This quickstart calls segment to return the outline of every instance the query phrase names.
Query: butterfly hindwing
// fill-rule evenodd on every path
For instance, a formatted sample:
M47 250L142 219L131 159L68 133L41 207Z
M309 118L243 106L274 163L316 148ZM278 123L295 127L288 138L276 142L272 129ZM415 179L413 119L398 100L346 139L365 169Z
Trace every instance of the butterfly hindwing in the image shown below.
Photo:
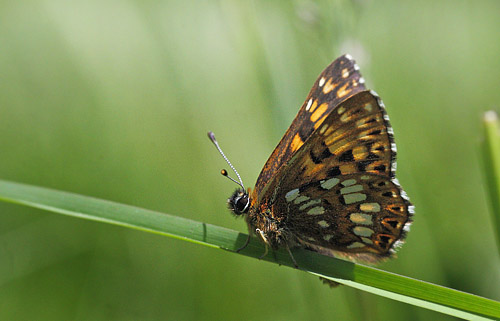
M412 208L406 196L396 181L384 176L368 173L357 173L311 182L298 188L289 191L276 203L288 209L287 226L300 243L325 255L342 254L352 259L373 262L390 255L400 239L404 238L405 230L409 225Z
M287 131L273 152L264 166L257 180L254 193L261 196L261 191L282 166L287 163L295 153L310 136L332 110L343 101L355 94L365 90L364 81L354 61L348 54L340 57L330 64L319 76L301 108Z

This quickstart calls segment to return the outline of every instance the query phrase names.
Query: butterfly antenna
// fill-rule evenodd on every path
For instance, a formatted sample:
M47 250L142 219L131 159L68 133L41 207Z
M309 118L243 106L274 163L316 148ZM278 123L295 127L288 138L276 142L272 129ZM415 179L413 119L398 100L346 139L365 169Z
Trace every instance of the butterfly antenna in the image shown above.
M231 163L225 155L219 145L215 137L214 133L210 131L209 133L208 131L208 136L209 138L218 150L219 152L231 168L235 173L238 178L239 182L234 179L230 177L225 169L221 170L221 175L225 176L235 183L241 186L244 190L245 188L241 178L239 174Z

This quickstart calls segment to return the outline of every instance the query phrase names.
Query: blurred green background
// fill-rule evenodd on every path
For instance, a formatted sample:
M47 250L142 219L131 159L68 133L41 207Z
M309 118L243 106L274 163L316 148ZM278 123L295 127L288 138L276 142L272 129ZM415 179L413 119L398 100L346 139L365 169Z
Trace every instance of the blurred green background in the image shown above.
M382 95L392 121L398 145L398 178L416 206L415 223L397 259L381 264L382 269L500 300L500 263L488 209L480 149L482 111L500 106L500 1L252 1L28 1L0 1L0 178L54 188L134 205L247 232L243 221L233 219L226 209L226 200L236 186L220 176L219 169L227 167L205 135L211 129L249 187L253 186L259 171L300 107L318 74L334 59L347 51L357 60L368 86ZM0 320L210 320L449 320L453 318L344 287L331 290L306 273L170 238L72 218L0 202Z

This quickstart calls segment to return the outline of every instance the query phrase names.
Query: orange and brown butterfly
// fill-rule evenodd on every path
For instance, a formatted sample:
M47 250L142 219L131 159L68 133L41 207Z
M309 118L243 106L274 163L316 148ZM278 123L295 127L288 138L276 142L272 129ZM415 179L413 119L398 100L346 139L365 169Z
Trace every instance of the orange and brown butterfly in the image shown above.
M290 249L299 246L330 256L340 256L354 261L372 263L391 256L401 243L409 229L414 208L395 177L396 165L396 147L393 137L393 131L381 99L372 91L366 90L363 79L355 62L348 54L333 61L319 76L296 117L262 169L254 189L246 191L237 171L238 181L231 179L240 186L228 200L229 207L235 215L244 215L249 229L249 236L243 248L248 244L253 233L266 244L266 254L268 246L273 249L286 248L297 267ZM234 169L222 152L213 134L209 131L209 136L234 171Z

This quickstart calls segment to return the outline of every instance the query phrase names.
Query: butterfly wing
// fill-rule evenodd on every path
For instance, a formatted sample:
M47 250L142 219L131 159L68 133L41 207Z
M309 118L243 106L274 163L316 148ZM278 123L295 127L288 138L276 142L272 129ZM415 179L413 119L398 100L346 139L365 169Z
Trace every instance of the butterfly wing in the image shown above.
M254 195L262 195L261 191L282 166L288 162L293 155L311 135L316 128L323 122L326 116L339 104L353 95L357 93L365 90L364 81L354 60L349 55L345 55L338 58L329 65L319 76L294 120L264 166L258 178L254 191ZM258 201L254 197L253 202Z
M372 263L391 255L404 237L409 227L409 221L411 209L408 199L398 184L387 177L368 173L361 174L356 173L318 181L312 182L296 190L292 190L285 199L289 214L286 221L287 227L298 242L322 254L332 256L342 256L354 260Z
M259 204L271 207L273 216L284 223L298 241L325 254L332 254L335 250L365 261L373 261L380 257L389 256L397 241L403 238L405 226L409 224L413 209L405 193L394 178L396 167L396 148L393 138L393 132L382 102L374 92L364 91L353 96L336 107L332 112L319 115L326 118L296 153L280 170L265 188ZM305 116L311 118L314 113L310 112Z
M302 186L305 182L343 175L368 172L394 178L396 167L396 147L393 137L393 131L381 100L373 91L365 91L359 93L342 103L329 114L325 115L326 119L310 137L302 147L282 169L282 175L277 175L280 186L295 187ZM277 180L269 185L278 183ZM313 113L308 114L313 118Z

